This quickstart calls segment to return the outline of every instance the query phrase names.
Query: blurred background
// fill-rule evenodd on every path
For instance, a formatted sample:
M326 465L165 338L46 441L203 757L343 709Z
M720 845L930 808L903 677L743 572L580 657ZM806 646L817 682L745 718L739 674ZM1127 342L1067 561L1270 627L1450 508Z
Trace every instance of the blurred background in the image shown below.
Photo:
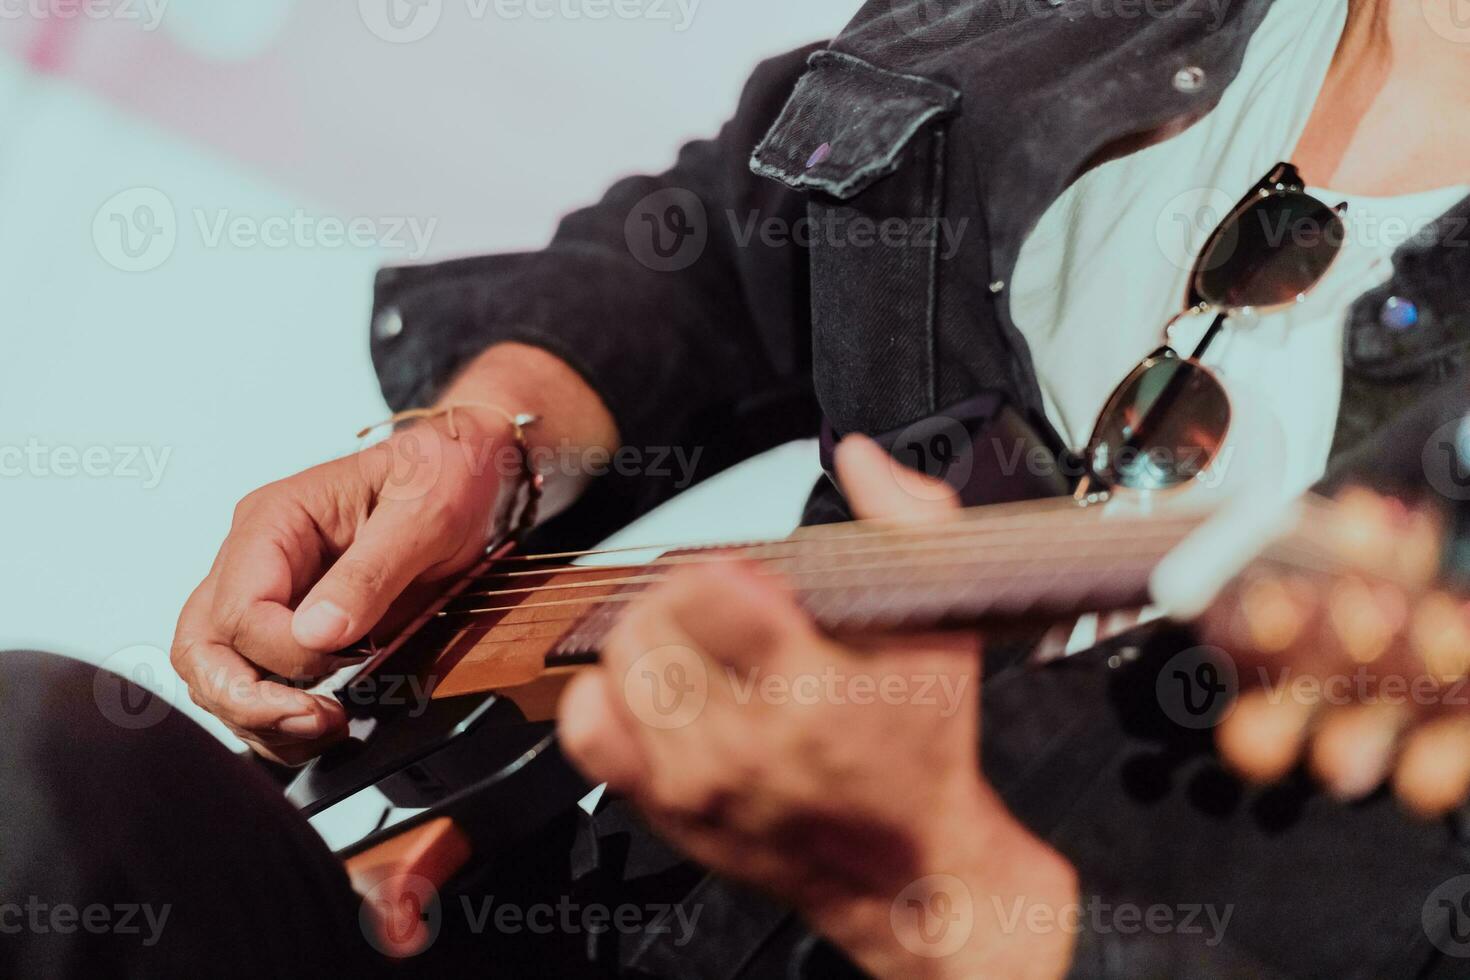
M758 59L837 32L859 0L0 0L0 529L0 649L41 648L106 663L191 708L166 663L176 611L207 570L238 498L255 487L356 448L355 430L385 415L367 356L371 276L379 266L542 245L563 212L593 199L618 175L664 169L683 140L712 133L733 108L742 82ZM815 465L799 446L736 480L699 489L673 540L700 539L701 506L737 533L781 533L793 523Z

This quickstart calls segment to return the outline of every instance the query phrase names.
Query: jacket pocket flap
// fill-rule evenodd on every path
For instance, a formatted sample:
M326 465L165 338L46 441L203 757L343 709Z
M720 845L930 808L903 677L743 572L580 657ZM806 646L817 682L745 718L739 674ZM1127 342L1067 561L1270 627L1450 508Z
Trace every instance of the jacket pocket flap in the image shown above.
M777 121L754 152L750 166L756 174L772 178L800 190L818 190L845 200L897 170L903 150L927 123L954 115L960 99L959 91L929 79L885 70L846 54L823 49L812 55L809 70L800 80Z

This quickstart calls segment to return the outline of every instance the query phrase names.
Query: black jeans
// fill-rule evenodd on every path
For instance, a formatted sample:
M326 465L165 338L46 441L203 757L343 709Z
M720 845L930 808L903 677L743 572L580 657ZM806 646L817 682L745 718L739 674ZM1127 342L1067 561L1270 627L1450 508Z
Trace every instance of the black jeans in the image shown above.
M141 727L109 719L96 685L124 683L88 665L36 653L0 654L0 977L294 976L348 972L358 977L608 975L721 978L826 976L840 964L787 911L698 871L654 839L617 803L600 810L594 828L579 814L483 863L440 902L439 936L426 954L390 964L370 945L359 923L360 904L338 862L262 769L240 760L177 711ZM1178 726L1155 692L1181 641L1163 632L1134 651L1102 649L1043 670L1008 668L987 679L984 701L984 769L1013 811L1079 868L1083 909L1075 977L1464 976L1468 960L1440 952L1464 930L1460 909L1434 901L1444 885L1470 873L1457 824L1411 822L1385 794L1351 807L1324 798L1303 781L1263 791L1240 786L1214 762L1208 732ZM632 912L624 927L598 930L577 912L592 905ZM1027 923L1027 909L996 909L977 895L975 912ZM145 719L148 695L123 685ZM495 913L506 906L519 911L509 925Z
M98 669L75 661L34 653L0 653L0 925L0 975L7 977L161 977L205 975L268 977L346 972L369 978L387 971L358 926L356 902L341 866L264 771L241 760L178 711L151 707L146 692L128 687L127 694L139 708L137 728L113 723L97 706Z
M585 976L659 974L701 961L752 976L782 975L794 951L821 969L808 938L788 913L710 880L645 831L624 803L609 801L592 823L579 812L481 863L450 894L441 894L430 948L410 960L390 963L369 941L359 918L361 906L337 858L291 805L265 769L234 755L186 716L128 682L84 663L41 653L0 653L0 978L109 977L350 977ZM697 888L698 901L676 911L674 904ZM115 710L120 698L131 704L125 716Z

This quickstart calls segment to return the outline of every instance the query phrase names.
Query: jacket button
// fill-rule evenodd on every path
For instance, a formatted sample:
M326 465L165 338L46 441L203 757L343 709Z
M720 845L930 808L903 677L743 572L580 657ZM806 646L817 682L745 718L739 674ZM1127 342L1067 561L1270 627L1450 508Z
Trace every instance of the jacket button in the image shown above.
M990 291L994 294L998 294L1004 291L1007 283L1003 280L995 280L989 284Z
M1207 77L1206 72L1200 66L1191 66L1178 70L1173 79L1173 87L1179 92L1189 94L1196 93L1202 89Z
M1383 304L1379 318L1381 325L1390 331L1401 332L1415 327L1420 322L1420 312L1417 304L1409 300L1393 295Z
M376 337L381 340L394 339L402 333L404 326L403 318L398 307L391 306L384 309L377 314L373 322L373 331Z

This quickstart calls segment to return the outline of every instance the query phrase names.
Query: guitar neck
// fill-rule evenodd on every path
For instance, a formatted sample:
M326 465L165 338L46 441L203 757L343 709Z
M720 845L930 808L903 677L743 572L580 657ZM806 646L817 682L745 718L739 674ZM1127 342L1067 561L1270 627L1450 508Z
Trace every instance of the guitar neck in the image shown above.
M440 696L515 683L546 670L590 663L629 602L682 568L739 558L782 580L822 630L838 635L1047 622L1085 613L1137 608L1150 603L1149 580L1161 561L1204 520L1199 514L1163 518L1109 517L1100 509L1065 503L979 508L945 525L919 528L862 522L805 529L785 541L673 551L649 563L609 566L565 566L557 558L511 558L473 579L434 615L426 640L441 650L435 657Z

